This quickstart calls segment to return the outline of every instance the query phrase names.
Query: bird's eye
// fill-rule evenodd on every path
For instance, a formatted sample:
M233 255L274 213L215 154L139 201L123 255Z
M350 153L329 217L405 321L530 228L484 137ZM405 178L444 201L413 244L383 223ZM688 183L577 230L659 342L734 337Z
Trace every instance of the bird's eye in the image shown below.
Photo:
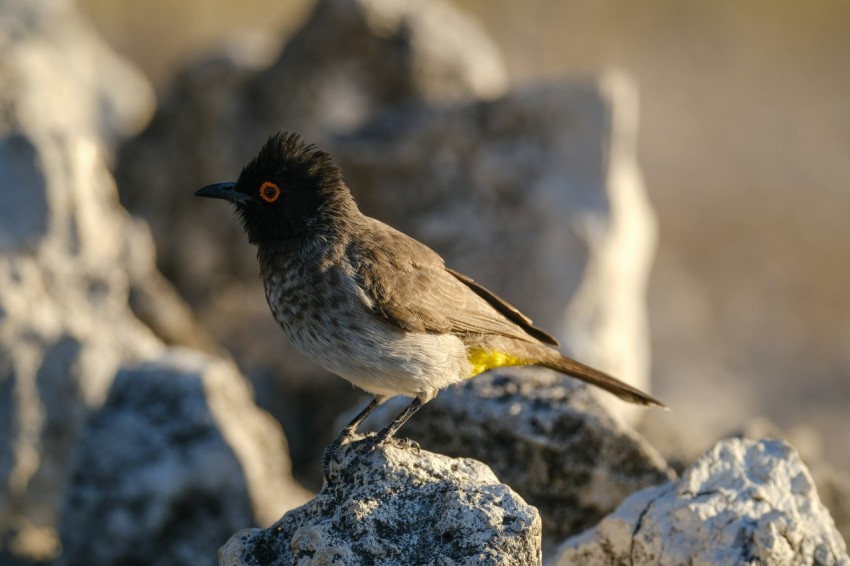
M281 193L280 187L276 184L269 181L265 181L260 187L259 191L259 195L262 199L268 203L274 203L279 197Z

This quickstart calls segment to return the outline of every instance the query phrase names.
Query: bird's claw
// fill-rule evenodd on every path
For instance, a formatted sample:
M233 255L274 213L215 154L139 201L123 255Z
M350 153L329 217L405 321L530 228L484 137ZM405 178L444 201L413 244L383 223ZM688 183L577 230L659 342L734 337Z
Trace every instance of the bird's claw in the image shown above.
M325 449L322 455L322 468L323 478L326 483L330 483L330 464L332 460L338 465L339 461L336 456L338 450L344 441L350 439L354 434L354 430L346 426L340 433Z
M406 449L411 449L415 451L418 456L421 452L421 448L419 443L414 440L407 438L403 438L401 439L397 439L398 444Z
M389 442L398 447L404 449L410 449L414 450L418 453L421 452L421 448L417 442L408 438L399 438L382 436L381 433L368 438L365 440L368 452L372 452L380 446Z

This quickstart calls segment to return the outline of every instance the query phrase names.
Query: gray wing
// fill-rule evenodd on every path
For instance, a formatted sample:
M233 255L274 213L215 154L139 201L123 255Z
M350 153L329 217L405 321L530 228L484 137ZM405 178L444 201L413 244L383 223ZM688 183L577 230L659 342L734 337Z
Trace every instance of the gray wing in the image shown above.
M515 307L488 289L478 283L471 278L450 268L445 268L448 272L472 290L508 319L520 326L524 331L545 343L555 346L559 345L557 339L543 330L533 325L532 321Z
M531 342L539 340L550 343L557 343L551 336L531 325L531 321L516 309L467 277L446 268L441 257L425 245L375 220L367 236L353 243L348 252L348 259L355 268L359 285L371 302L370 306L375 313L403 329L416 332L452 333L461 335L478 334L497 334Z

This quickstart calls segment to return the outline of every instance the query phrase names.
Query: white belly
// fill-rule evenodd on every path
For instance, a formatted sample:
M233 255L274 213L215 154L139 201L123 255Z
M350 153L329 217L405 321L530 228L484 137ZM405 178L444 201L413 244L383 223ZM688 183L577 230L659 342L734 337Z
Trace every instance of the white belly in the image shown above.
M335 300L304 290L289 290L283 302L280 285L267 285L266 292L268 302L276 320L295 346L311 360L369 393L388 397L398 395L418 397L425 403L433 398L439 390L465 379L471 374L471 366L467 359L467 350L461 339L453 335L408 332L368 311L364 305L341 291Z

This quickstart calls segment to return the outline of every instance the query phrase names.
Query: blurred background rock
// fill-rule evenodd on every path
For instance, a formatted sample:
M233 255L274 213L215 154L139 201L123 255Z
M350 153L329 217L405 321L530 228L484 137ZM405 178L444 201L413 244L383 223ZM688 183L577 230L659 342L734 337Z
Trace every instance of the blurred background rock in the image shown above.
M850 47L850 5L839 0L806 3L765 0L746 3L657 0L637 4L621 0L568 1L457 0L456 5L479 17L503 53L512 86L549 77L595 73L615 65L635 78L641 93L638 154L660 227L658 255L649 290L654 392L675 408L676 427L688 427L695 456L717 435L755 414L767 415L786 429L814 429L823 437L828 460L850 467L849 422L846 409L850 396L850 223L846 218L850 207L850 75L845 71ZM286 35L296 29L313 7L311 1L229 3L225 1L137 2L86 0L80 4L111 44L137 62L163 94L186 61L225 43L249 57L273 57Z
M158 311L160 326L167 324L195 348L215 348L155 265L154 243L149 227L122 209L110 169L117 141L139 131L154 114L154 93L144 76L103 42L69 0L0 2L0 245L0 564L51 562L64 549L63 564L180 563L214 563L216 549L234 529L250 524L267 524L309 496L292 480L287 445L279 423L256 406L250 384L231 362L168 346L132 311Z

